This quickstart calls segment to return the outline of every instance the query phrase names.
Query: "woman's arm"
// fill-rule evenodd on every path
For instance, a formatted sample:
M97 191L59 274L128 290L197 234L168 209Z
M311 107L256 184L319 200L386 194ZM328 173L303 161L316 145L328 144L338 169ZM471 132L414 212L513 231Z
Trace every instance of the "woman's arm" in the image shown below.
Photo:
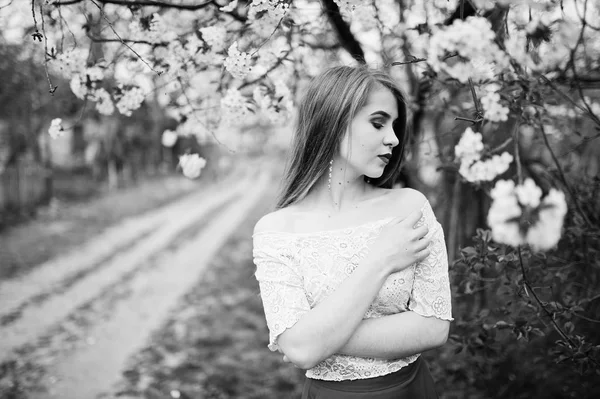
M386 359L397 359L417 354L443 345L446 341L448 336L450 321L432 317L425 317L410 311L382 317L363 320L347 342L337 353L361 357L370 357Z
M428 236L431 240L430 247L431 251L428 257L416 265L415 276L409 302L408 311L375 319L363 320L355 332L344 346L340 349L339 353L363 357L372 357L388 359L396 359L419 353L443 345L447 340L451 315L451 297L448 273L448 261L443 232L441 225L437 222L430 206L427 202L424 208L425 223L431 228Z
M380 235L379 239L353 273L331 294L308 312L304 313L300 319L280 334L277 340L277 345L289 360L301 368L309 369L339 351L351 337L362 321L365 313L390 273L401 270L408 266L425 258L429 253L426 249L428 240L422 239L428 231L426 227L416 228L412 227L421 219L422 212L415 212L403 220L399 218L386 226Z
M296 324L282 333L277 340L278 346L288 359L298 367L307 370L337 352L349 339L361 322L363 316L387 277L387 273L380 272L374 275L372 267L358 267L352 275L346 279L342 285L328 297L300 318Z

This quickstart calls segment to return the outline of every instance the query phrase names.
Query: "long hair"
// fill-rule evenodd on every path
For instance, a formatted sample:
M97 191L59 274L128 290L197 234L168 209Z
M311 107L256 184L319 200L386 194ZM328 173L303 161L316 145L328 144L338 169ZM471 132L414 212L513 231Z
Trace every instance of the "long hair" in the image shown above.
M362 66L357 67L339 66L328 69L311 81L299 105L297 121L292 146L292 153L284 174L283 183L276 208L283 208L300 200L306 196L310 189L327 170L348 127L360 109L365 106L371 91L380 84L390 90L396 99L398 110L398 118L392 127L400 144L392 149L392 156L381 177L374 179L364 178L366 182L378 187L391 188L400 171L404 158L405 147L408 142L407 121L407 110L405 96L395 82L387 73Z

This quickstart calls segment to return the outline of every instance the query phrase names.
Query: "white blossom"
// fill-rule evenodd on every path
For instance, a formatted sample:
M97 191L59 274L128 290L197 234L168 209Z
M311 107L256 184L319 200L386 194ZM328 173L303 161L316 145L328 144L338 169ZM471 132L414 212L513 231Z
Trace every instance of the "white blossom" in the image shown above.
M49 65L52 69L54 71L58 73L65 78L70 78L75 74L82 72L85 69L87 60L88 52L81 48L75 48L73 49L67 50L59 54L53 59L49 61Z
M92 100L96 102L96 108L99 113L105 115L113 115L115 107L109 93L103 88L100 88L94 91Z
M505 152L500 155L494 155L490 158L483 160L477 160L471 163L468 161L463 160L460 165L459 172L467 181L475 183L494 180L499 175L507 171L513 160L513 156L506 152Z
M210 46L213 51L218 52L222 51L225 47L226 37L227 32L224 26L213 25L213 26L206 27L199 29L202 35L202 39Z
M178 135L175 131L171 130L165 130L162 135L161 137L161 141L162 145L169 148L174 146L178 139Z
M55 139L64 135L64 129L62 125L62 119L60 118L56 118L51 121L51 124L48 131L48 132L52 139Z
M558 242L561 236L563 222L567 209L564 193L552 188L540 202L541 191L530 178L525 180L524 184L516 186L513 181L498 181L490 194L493 200L487 219L492 232L492 236L495 241L513 246L528 244L535 250L542 251L553 248Z
M508 120L509 109L500 103L500 95L496 92L489 92L481 98L481 103L483 107L484 111L484 117L489 120L493 122L499 122Z
M238 3L238 0L232 0L228 5L221 7L220 6L220 11L226 12L230 12L234 11L237 7Z
M540 199L542 194L542 190L538 187L531 178L527 178L522 185L520 185L515 188L515 193L521 205L530 207L535 208L540 204Z
M289 5L285 2L280 0L253 0L249 7L248 19L253 30L260 36L270 36L276 29L278 25L287 13L289 9Z
M507 244L513 246L517 246L524 243L524 239L520 231L518 221L522 214L522 210L518 203L516 196L514 194L514 182L499 180L491 191L493 201L488 213L487 219L488 224L492 231L492 238L497 242Z
M221 118L222 123L226 125L240 124L250 115L250 105L243 95L235 88L230 88L220 102L222 111Z
M121 89L121 96L116 104L117 108L121 114L128 116L132 116L132 111L138 109L144 101L145 96L142 90L138 87L132 87L128 89L124 89L122 84L118 87Z
M270 122L274 124L280 124L284 122L286 117L283 112L278 111L275 107L273 102L270 96L265 93L265 88L258 86L253 90L253 98L257 106L257 111L263 116Z
M86 69L84 73L92 84L94 84L104 79L104 74L103 69L97 66L93 66Z
M481 133L477 133L473 131L469 126L463 134L457 145L455 147L455 156L463 161L470 163L476 160L480 159L484 146L482 141L482 137Z
M564 193L555 189L551 189L542 202L539 212L537 221L527 232L526 240L535 250L542 251L548 250L556 246L561 236L564 217L567 211L567 207L565 199Z
M80 99L84 99L87 95L88 93L88 89L85 84L85 83L82 79L81 75L77 74L73 76L72 77L69 85L71 90L76 97Z
M202 158L197 154L185 154L180 156L179 157L179 166L181 166L183 174L188 178L194 179L200 176L202 170L206 164L206 159Z
M483 81L493 77L493 63L502 66L507 65L508 61L505 55L494 42L495 34L489 21L482 17L470 17L465 20L455 20L452 25L444 28L437 28L431 36L429 48L429 62L433 69L438 72L443 71L464 84L471 78L477 82ZM445 59L447 55L455 53L468 62L462 61L453 57Z
M239 79L243 79L251 70L250 63L250 55L247 53L239 51L237 41L232 44L228 50L228 56L224 63L225 68L235 77Z

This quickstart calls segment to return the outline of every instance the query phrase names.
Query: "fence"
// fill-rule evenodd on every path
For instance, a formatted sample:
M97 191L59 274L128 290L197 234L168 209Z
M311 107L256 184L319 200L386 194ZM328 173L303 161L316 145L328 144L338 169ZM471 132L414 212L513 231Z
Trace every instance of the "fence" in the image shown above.
M20 160L14 165L8 166L0 174L0 213L10 212L14 211L18 212L35 208L41 202L48 197L48 186L46 182L48 173L45 168L41 165L32 161Z

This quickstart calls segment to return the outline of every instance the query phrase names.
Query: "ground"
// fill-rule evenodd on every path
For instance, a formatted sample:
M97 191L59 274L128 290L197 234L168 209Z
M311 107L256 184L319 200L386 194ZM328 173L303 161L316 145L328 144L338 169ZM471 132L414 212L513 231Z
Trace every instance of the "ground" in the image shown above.
M273 176L268 172L255 173L262 167L246 167L218 182L172 183L169 189L180 191L165 205L160 201L154 209L126 212L131 202L148 196L148 187L111 202L105 198L83 204L62 215L52 215L52 224L42 215L38 220L3 233L5 259L0 286L0 363L0 398L90 398L111 397L144 398L166 397L243 398L293 397L298 393L301 371L282 362L281 355L270 353L266 347L268 337L252 263L251 238L253 225L268 209L274 198ZM62 223L65 237L57 237L56 230ZM47 250L26 250L37 245Z

